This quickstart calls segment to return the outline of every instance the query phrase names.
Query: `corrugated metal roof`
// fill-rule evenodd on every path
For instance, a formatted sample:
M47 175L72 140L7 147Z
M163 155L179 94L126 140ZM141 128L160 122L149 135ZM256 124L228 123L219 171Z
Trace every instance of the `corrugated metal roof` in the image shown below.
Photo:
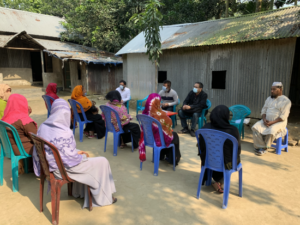
M18 33L22 31L26 30L28 34L32 35L36 35L55 38L60 38L60 33L65 31L65 28L59 22L65 22L65 20L61 18L54 16L45 15L41 14L18 10L0 7L0 32L7 32Z
M145 45L145 43L144 32L142 32L139 34L127 44L120 50L116 53L116 55L120 55L130 53L142 53L147 51ZM175 33L181 28L185 25L188 25L186 24L180 24L178 25L168 26L164 26L163 29L160 29L161 41L162 42L163 42Z
M161 32L162 49L168 49L184 47L205 46L252 41L296 37L300 36L300 6L294 6L281 9L264 12L237 17L202 22L184 25L180 27L172 26L169 31L166 26ZM140 34L123 47L117 54L120 55L130 53L142 53L146 52L144 36L142 32Z
M64 42L58 41L41 39L35 38L35 40L45 47L48 50L68 51L72 51L87 52L97 52L97 49L95 48L85 46L72 43L68 42Z
M22 41L29 43L27 42L29 42L33 43L38 46L42 48L46 48L40 43L39 43L24 31L21 32L14 35L0 35L0 47L5 47L9 46L10 42L12 42L15 38L19 38L20 37Z

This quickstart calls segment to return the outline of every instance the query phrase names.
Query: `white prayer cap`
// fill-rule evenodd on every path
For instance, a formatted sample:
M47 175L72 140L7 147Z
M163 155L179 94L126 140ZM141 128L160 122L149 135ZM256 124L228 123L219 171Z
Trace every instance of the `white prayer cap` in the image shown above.
M271 85L273 86L282 87L283 86L281 82L275 82Z

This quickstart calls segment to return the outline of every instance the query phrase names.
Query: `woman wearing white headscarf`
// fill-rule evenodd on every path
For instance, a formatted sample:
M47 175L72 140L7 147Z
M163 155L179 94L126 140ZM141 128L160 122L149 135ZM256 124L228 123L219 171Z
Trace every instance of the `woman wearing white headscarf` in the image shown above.
M6 109L7 101L8 99L11 94L11 87L9 85L5 84L0 84L0 119L2 119L2 116L3 118L5 107Z
M111 195L116 192L115 186L108 160L103 157L99 157L89 158L88 154L82 151L76 150L76 142L73 133L70 129L70 109L68 103L62 99L58 99L53 102L49 118L42 124L40 126L38 130L37 135L55 145L59 152L66 171L69 177L78 182L74 182L72 193L74 197L84 197L84 204L82 208L89 207L89 200L86 185L89 185L92 195L93 207L109 205L116 202L117 199ZM54 175L57 179L61 179L61 175L51 150L45 145L46 156L49 166L49 170L54 173ZM40 177L40 162L35 148L33 154L34 170L36 175Z

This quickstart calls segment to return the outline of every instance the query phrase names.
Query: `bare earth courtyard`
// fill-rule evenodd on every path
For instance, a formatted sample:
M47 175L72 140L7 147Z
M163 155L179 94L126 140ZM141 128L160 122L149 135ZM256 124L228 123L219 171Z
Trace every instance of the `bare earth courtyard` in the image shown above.
M174 173L172 166L164 162L160 162L159 173L157 177L153 176L152 149L147 148L147 160L143 166L143 170L139 171L139 151L131 152L131 146L124 149L119 149L117 157L113 157L113 137L109 134L106 154L104 151L104 138L100 140L95 139L89 140L85 137L83 142L79 142L78 128L76 132L77 148L88 152L91 157L103 156L109 160L116 186L118 202L113 205L105 207L94 207L92 213L86 209L82 209L83 199L76 199L67 195L67 184L62 189L60 207L60 224L120 224L124 225L139 224L234 224L300 224L300 181L299 177L300 171L300 147L289 147L289 153L283 152L280 157L271 151L262 157L255 156L252 145L252 135L249 127L245 127L246 136L242 143L242 152L241 156L243 168L243 198L238 197L238 173L234 173L231 178L231 186L227 210L222 209L223 195L216 193L212 187L203 186L200 199L196 199L196 194L200 171L200 159L197 155L196 139L188 135L180 135L181 160ZM51 224L51 195L44 192L44 212L39 213L39 180L33 173L19 176L19 192L12 192L11 169L10 159L4 158L4 185L0 187L1 208L0 212L1 224ZM40 125L46 118L46 109L42 97L39 101L28 101L33 110L32 118ZM135 110L131 108L131 113L136 123ZM97 100L97 106L104 103ZM180 130L180 123L174 130Z

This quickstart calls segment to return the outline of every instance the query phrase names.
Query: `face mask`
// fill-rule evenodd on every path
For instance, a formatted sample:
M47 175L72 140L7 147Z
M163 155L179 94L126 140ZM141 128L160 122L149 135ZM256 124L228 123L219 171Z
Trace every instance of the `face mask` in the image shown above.
M87 93L84 93L83 96L87 96Z
M162 86L162 90L165 91L167 91L167 88L164 86Z
M197 88L193 88L193 92L196 93L198 92L198 89Z
M125 86L121 85L119 86L122 91L124 88L124 87Z

